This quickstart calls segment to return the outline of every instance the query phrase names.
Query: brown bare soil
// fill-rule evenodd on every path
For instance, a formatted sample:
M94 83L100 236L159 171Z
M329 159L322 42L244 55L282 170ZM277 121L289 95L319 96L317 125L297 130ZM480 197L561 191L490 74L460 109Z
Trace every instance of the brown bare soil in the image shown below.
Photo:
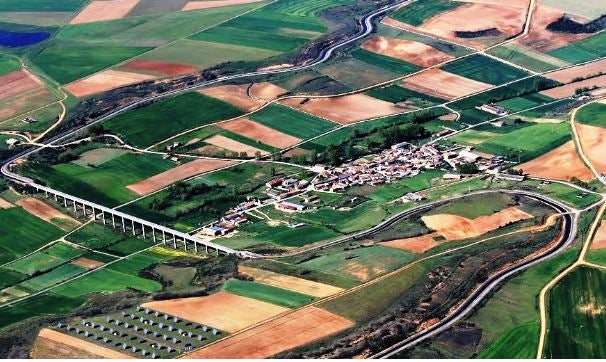
M90 3L70 21L70 24L76 24L94 22L111 20L120 19L126 16L139 2L139 0L95 0Z
M43 202L37 199L30 197L26 197L17 201L16 204L24 209L24 210L37 217L48 222L52 222L53 219L62 219L67 221L71 224L80 225L80 222L64 214L58 210Z
M515 41L517 43L542 52L546 52L566 45L578 40L588 37L591 34L572 34L557 32L552 32L546 29L547 26L561 17L564 13L560 10L539 4L534 13L529 33L525 36Z
M456 215L446 214L428 215L421 217L426 226L440 234L449 240L458 240L476 237L486 233L500 228L514 222L526 219L533 218L533 216L521 210L514 207L510 207L488 216L481 216L474 219L469 219Z
M134 359L132 356L109 349L99 345L59 332L50 329L44 328L39 333L31 353L31 357L35 359L102 359L106 358L111 359Z
M255 98L267 101L275 100L277 98L281 95L287 92L287 90L279 86L269 82L262 82L253 84L250 91L252 96Z
M185 4L185 6L180 10L185 11L203 9L228 6L234 5L238 5L252 3L263 1L264 0L208 0L204 1L191 1Z
M11 72L0 77L0 99L4 99L24 92L30 90L44 86L44 83L32 74L27 69L22 69L20 70Z
M161 301L156 301L143 304L143 306L195 322L208 325L223 331L233 333L290 310L289 309L268 303L249 298L244 297L221 291L209 296L177 299Z
M376 53L395 58L415 64L422 67L429 67L453 59L454 57L428 45L418 42L398 39L382 36L378 36L364 42L361 47L370 51Z
M121 66L120 69L140 72L163 76L172 76L193 73L201 69L196 66L188 64L177 63L154 60L135 60Z
M0 198L0 209L7 209L16 206L11 203L2 198Z
M384 101L362 94L355 94L340 97L320 98L311 99L303 104L301 104L301 99L292 99L284 100L283 103L290 106L326 119L332 120L341 124L349 124L371 118L393 114L401 112L394 104Z
M509 7L515 7L525 9L527 8L529 4L529 0L509 0L505 2L502 0L455 0L455 1L467 3L486 4L501 5L505 4Z
M447 121L455 121L459 118L457 114L455 113L450 113L439 117L438 119L440 120Z
M95 269L100 267L104 265L102 262L90 259L84 257L80 257L80 258L73 260L71 263L75 265L81 266L88 269Z
M430 69L406 79L402 82L402 86L409 89L426 94L446 99L452 99L464 96L491 88L491 84L480 82L438 69Z
M218 125L222 128L249 138L280 149L285 148L300 143L301 139L285 134L273 129L253 121L247 118L240 118L240 119L224 122Z
M249 86L248 84L236 85L225 85L208 88L204 88L198 91L205 95L222 100L246 111L251 111L259 108L279 95L285 93L287 90L267 82L262 83L254 84L250 90L252 97L249 96L247 91Z
M595 86L600 87L606 87L606 74L601 76L592 78L573 83L571 83L558 87L550 89L540 92L542 94L554 98L564 98L572 96L575 94L576 89L585 87L589 87L591 88Z
M336 294L344 289L329 285L291 276L281 274L269 271L242 266L240 266L239 271L254 278L255 281L277 287L294 291L308 295L321 298Z
M593 242L592 240L591 249L599 249L606 248L606 221L602 221L601 225L600 226L597 230Z
M232 161L205 159L197 159L151 177L128 186L126 187L139 195L144 195L154 191L156 191L174 183L202 173L233 165L236 163Z
M606 128L587 125L576 123L576 127L579 135L584 153L589 159L595 168L601 173L606 173L606 157L604 157L605 151L604 153L606 142Z
M225 150L219 147L212 145L205 145L195 150L195 153L201 155L212 155Z
M578 155L573 141L571 140L563 145L535 159L515 167L533 176L548 179L553 179L569 181L572 176L584 181L589 181L593 179L593 174L584 164Z
M265 155L269 154L268 152L231 139L227 137L220 135L216 135L211 137L204 140L207 143L225 149L235 152L239 153L244 152L250 157L254 156L258 151L261 155Z
M353 326L352 322L337 315L316 307L309 306L275 319L239 334L230 337L185 356L185 358L210 358L214 359L243 358L255 359L266 358L287 350L324 338Z
M49 92L43 88L41 89L32 91L17 97L13 97L9 100L6 101L2 107L0 107L0 119L8 119L37 108L45 106L55 101L55 97Z
M147 80L152 80L156 78L155 76L138 73L126 72L115 70L106 70L75 82L71 83L64 88L77 97L81 97L110 90L127 85L141 82Z
M430 234L426 234L421 236L402 239L391 240L386 242L383 242L379 245L410 251L416 253L423 253L439 245L434 238L439 235L436 233L432 233Z
M297 147L290 150L285 153L284 154L285 157L290 157L302 155L306 155L310 153L310 151Z
M597 74L601 72L606 72L606 58L592 63L565 69L550 73L545 74L545 77L555 80L562 83L567 83L572 82L575 78L582 77L586 77Z

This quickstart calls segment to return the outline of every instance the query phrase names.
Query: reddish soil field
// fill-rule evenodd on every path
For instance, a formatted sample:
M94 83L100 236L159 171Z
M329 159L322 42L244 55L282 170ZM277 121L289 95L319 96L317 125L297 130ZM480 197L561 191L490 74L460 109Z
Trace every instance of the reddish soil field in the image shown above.
M310 151L297 147L290 150L285 153L284 154L285 157L290 157L302 155L306 155L310 153Z
M37 88L44 86L44 83L32 74L27 69L22 69L20 70L11 72L0 77L0 100Z
M578 40L588 37L591 34L571 34L548 31L546 28L549 24L557 20L563 15L563 11L540 4L536 9L535 9L529 33L524 37L515 41L520 44L539 51L544 52L564 46Z
M195 150L196 153L200 155L213 155L219 153L217 152L226 151L221 148L213 145L205 145Z
M122 353L113 350L60 332L44 328L39 333L31 353L31 357L35 359L135 359L132 356Z
M606 72L606 58L598 61L591 63L561 70L545 74L544 76L562 83L567 83L572 82L575 78L582 77L586 77L597 74L601 72Z
M75 82L71 83L64 88L77 97L82 97L106 91L127 85L142 82L142 81L155 79L156 77L139 73L126 72L114 70L106 70Z
M268 303L249 298L239 296L222 291L209 296L175 299L160 301L156 301L143 304L143 307L149 308L195 322L208 325L223 331L233 333L256 324L270 318L288 311L289 309Z
M572 83L567 84L562 86L542 91L540 93L547 96L554 98L564 98L569 97L575 95L576 89L584 87L590 87L588 88L597 87L606 87L606 75L600 76Z
M211 137L204 140L207 143L230 151L239 153L244 152L250 157L254 156L258 152L262 155L266 155L270 153L257 148L256 148L221 135L216 135Z
M7 201L2 198L0 198L0 209L6 209L14 207L14 205Z
M304 111L326 119L332 120L341 124L349 124L371 118L399 113L403 111L393 104L362 94L355 94L340 97L320 98L310 99L302 105L300 99L288 99L283 101L284 104Z
M508 0L505 2L502 0L454 0L457 1L468 3L485 4L502 5L506 4L506 6L511 7L515 7L525 9L527 9L529 5L529 0Z
M481 216L474 219L469 219L456 215L446 214L428 215L421 217L427 227L434 230L449 240L458 240L476 237L507 225L507 224L526 219L533 218L533 216L525 212L514 207L510 207L488 216Z
M52 222L53 219L62 219L68 221L73 224L80 225L80 222L64 214L58 210L43 202L37 199L30 197L20 199L15 203L31 214L39 218L48 222Z
M583 163L578 155L573 141L569 141L563 145L535 159L515 167L535 177L568 181L574 176L583 181L589 181L593 179L593 174Z
M197 159L146 179L127 186L130 190L140 195L144 195L170 185L177 182L199 174L230 166L236 162L220 160L202 159Z
M324 338L353 326L352 322L339 316L313 306L309 306L280 317L236 335L230 337L204 348L188 354L183 358L202 358L223 359L240 358L257 359L270 357L278 353Z
M301 142L301 139L288 135L253 121L247 118L238 119L222 123L218 125L222 128L249 138L280 149L288 147Z
M161 76L172 76L193 73L199 70L201 68L188 64L177 63L152 60L135 60L121 66L120 69L141 72Z
M285 289L320 298L326 297L338 293L344 289L329 285L291 276L264 270L241 266L240 266L238 271L254 278L254 281Z
M404 80L401 85L405 88L433 96L446 99L454 99L491 88L491 84L480 82L438 69L430 69Z
M182 11L203 9L236 5L252 3L263 1L264 0L207 0L205 1L191 1L185 4L185 5L182 9Z
M422 67L429 67L455 58L428 45L418 42L398 39L381 36L376 37L368 40L362 44L362 48L370 51L376 53L395 58L415 64Z
M606 248L606 221L603 220L600 226L597 231L593 241L591 245L591 249L599 249Z
M589 159L595 168L602 174L606 173L606 159L605 155L606 135L606 128L587 125L576 123L576 127L580 137L583 150L585 154Z
M71 263L75 265L81 266L88 269L95 269L100 267L104 265L102 262L90 259L84 257L80 257L80 258L73 260Z
M391 240L386 242L381 242L380 245L388 247L410 251L416 253L423 253L439 245L439 244L434 238L440 235L436 233L432 233L430 234L422 235L422 236L400 239Z
M126 16L139 2L139 0L95 0L90 3L70 21L70 24L75 24L120 19Z

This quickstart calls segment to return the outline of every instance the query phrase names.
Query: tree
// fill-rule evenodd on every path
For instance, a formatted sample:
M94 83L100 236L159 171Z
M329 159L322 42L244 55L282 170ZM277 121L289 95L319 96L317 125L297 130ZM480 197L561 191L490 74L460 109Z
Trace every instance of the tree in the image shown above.
M462 174L476 174L480 171L475 163L467 162L469 163L463 163L461 164L456 166L457 171L461 173Z

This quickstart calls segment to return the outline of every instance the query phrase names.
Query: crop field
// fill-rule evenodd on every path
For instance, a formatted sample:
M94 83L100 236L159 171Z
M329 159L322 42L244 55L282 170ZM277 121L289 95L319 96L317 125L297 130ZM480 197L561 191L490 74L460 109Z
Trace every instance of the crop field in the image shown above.
M297 308L312 301L314 298L310 296L296 292L272 286L254 282L232 279L223 285L223 290L241 296L255 299L270 303L289 308Z
M12 324L17 323L32 317L47 315L57 315L71 312L85 302L85 298L71 298L51 293L45 293L27 299L3 310L3 315L0 321L0 328L4 328Z
M320 12L328 8L343 5L354 3L354 0L285 0L268 5L266 9L290 15L304 17L315 16Z
M195 127L204 125L218 121L236 117L243 113L238 108L219 100L205 96L196 92L191 92L169 99L165 99L151 105L124 113L104 123L104 127L110 129L114 132L123 136L130 142L142 147L149 146L180 132ZM204 112L199 112L199 109L204 109ZM172 120L167 123L167 119Z
M415 26L419 26L426 20L437 14L451 10L463 5L462 2L446 0L438 0L434 1L419 1L403 7L390 15L390 17L402 22Z
M8 73L19 70L21 67L20 63L15 59L11 58L7 56L0 56L0 76L2 76Z
M606 103L592 103L582 108L576 115L576 121L583 124L593 126L599 127L606 128Z
M516 112L535 107L542 105L549 102L553 101L553 99L547 96L543 95L539 93L535 93L529 95L513 98L503 101L497 103L501 106L504 107L511 112Z
M322 119L293 109L285 106L273 104L250 116L251 119L264 125L289 135L302 139L307 139L323 133L335 128L335 124Z
M272 226L267 225L264 221L257 221L239 228L239 234L217 241L221 244L237 248L242 246L249 247L255 247L266 243L270 243L284 247L301 247L316 242L330 239L342 235L322 225L307 225L296 228L292 228L284 225Z
M348 87L348 89L357 89L374 85L381 82L385 82L398 77L398 74L362 61L354 58L349 58L339 62L332 62L322 65L318 68L318 72L343 85L342 86L332 85L336 90L329 93L337 92L343 87ZM303 92L305 88L299 88L299 92ZM327 78L323 81L330 83Z
M378 28L378 33L384 36L390 37L402 40L407 40L422 43L430 46L442 52L450 55L454 57L459 57L470 53L470 51L466 48L445 41L420 34L414 33L388 26L384 24L379 24Z
M571 13L583 16L591 20L599 17L604 14L606 10L606 6L602 3L596 2L585 2L581 3L569 0L544 0L543 3L549 6L560 9L567 13Z
M393 84L388 86L378 88L374 88L366 92L366 94L374 98L380 99L394 104L400 102L409 101L420 107L436 105L446 101L442 99L433 97L404 88L396 84Z
M401 76L415 72L421 69L421 67L408 62L391 57L379 54L363 49L358 49L351 53L353 58L363 62L396 74Z
M32 291L39 291L70 279L87 271L89 269L73 264L64 264L46 273L27 280L19 284L18 286Z
M516 64L538 72L543 72L555 69L559 67L567 65L567 63L555 58L550 57L542 53L536 52L528 48L523 48L512 44L508 44L491 49L488 53Z
M82 5L86 3L86 0L28 0L24 1L18 0L4 0L0 6L0 11L7 12L41 12L45 11L56 12L72 12L78 10Z
M555 57L569 62L575 64L588 61L606 56L606 32L601 32L585 39L579 40L571 44L549 51L548 54Z
M499 85L505 83L510 82L529 75L529 74L505 64L482 55L476 54L461 60L455 61L446 65L441 68L445 71L456 74L478 81L495 85Z
M593 342L604 337L605 324L606 320L600 316L606 302L604 292L606 285L606 273L598 269L583 266L570 273L553 288L549 296L549 331L545 355L557 358L597 358L606 354L606 345Z
M136 193L129 190L126 186L172 168L174 163L168 160L163 160L160 156L147 154L139 154L127 153L94 168L80 166L71 162L58 164L53 166L38 164L28 166L24 171L24 173L42 180L49 185L74 195L78 195L102 204L106 206L115 206L121 203L129 201L137 197Z
M112 231L112 230L100 224L92 223L84 226L66 237L67 240L91 249L102 249L122 239L121 235Z

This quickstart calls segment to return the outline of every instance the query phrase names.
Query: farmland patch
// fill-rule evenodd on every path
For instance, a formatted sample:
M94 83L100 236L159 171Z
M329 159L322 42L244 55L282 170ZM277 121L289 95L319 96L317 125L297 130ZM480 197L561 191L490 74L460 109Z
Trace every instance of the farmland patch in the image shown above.
M71 20L69 24L76 24L120 19L127 15L138 3L141 0L102 0L104 1L95 0L90 3Z
M402 83L403 87L420 93L427 94L432 97L448 99L452 99L464 96L485 90L492 87L493 85L474 80L438 69L431 69L405 79Z
M442 52L435 48L423 43L413 41L396 39L382 36L378 36L364 42L361 48L380 54L392 57L406 61L422 67L427 67L435 65L454 58L450 55Z
M565 181L569 181L573 176L583 181L589 181L593 179L593 174L585 165L578 155L573 140L568 142L557 148L537 158L518 166L517 169L521 170L525 173L529 174L534 177L549 179L555 179Z
M220 124L219 127L244 136L250 139L258 141L280 149L288 147L299 143L301 139L288 135L270 128L246 118L241 118L236 120L225 122Z
M82 97L103 92L124 86L141 82L156 79L152 76L138 73L127 72L115 70L106 70L63 87L68 91L77 97Z

